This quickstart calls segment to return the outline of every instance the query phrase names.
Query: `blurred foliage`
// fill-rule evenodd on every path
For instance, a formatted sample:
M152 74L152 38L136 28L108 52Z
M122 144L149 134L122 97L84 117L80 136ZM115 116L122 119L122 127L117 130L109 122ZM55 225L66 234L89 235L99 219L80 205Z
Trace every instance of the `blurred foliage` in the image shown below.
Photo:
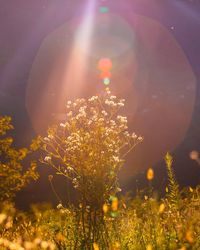
M38 149L39 144L39 140L34 140L29 148L24 148L16 149L13 145L13 138L6 135L10 130L15 129L11 123L11 118L6 116L4 117L0 117L0 201L8 200L12 200L17 192L27 185L31 179L35 180L38 178L38 174L36 170L37 165L35 160L28 160L28 158L32 153ZM29 167L25 169L25 165L29 165Z
M128 196L121 197L117 203L116 197L110 203L106 204L102 210L104 213L104 222L106 226L103 232L108 239L108 247L102 247L101 234L97 241L91 243L91 249L98 250L98 249L107 250L155 250L176 250L180 249L185 250L200 250L200 186L194 189L186 188L180 194L179 206L175 211L168 196L160 200L150 197L146 198L142 190L135 199ZM60 250L71 249L82 249L82 240L77 233L78 227L81 227L81 221L78 222L76 216L76 208L71 205L67 208L63 207L60 203L56 209L47 204L41 204L32 206L29 212L24 213L16 210L12 204L8 203L2 203L0 207L0 249L5 250L9 249L14 250L23 250L56 249Z

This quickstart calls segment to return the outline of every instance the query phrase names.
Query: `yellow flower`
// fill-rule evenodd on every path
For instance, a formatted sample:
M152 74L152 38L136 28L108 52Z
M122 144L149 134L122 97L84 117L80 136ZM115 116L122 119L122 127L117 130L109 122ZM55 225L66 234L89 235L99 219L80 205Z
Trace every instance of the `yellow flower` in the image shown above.
M24 245L27 250L32 249L33 249L34 245L34 243L27 241L23 243L25 244Z
M192 193L194 191L192 187L189 187L189 191Z
M107 204L104 204L103 207L103 212L106 214L107 213L109 209Z
M193 234L191 230L188 230L186 233L186 237L185 235L186 240L190 243L193 243L194 241Z
M148 244L146 247L146 250L152 250L153 249L151 245L152 244Z
M64 243L65 239L65 238L62 233L59 232L56 236L56 240L61 241L63 241Z
M29 149L23 148L19 150L19 153L20 159L24 159L27 155L28 151L28 150Z
M2 213L0 215L0 224L2 224L5 220L7 218L6 214Z
M119 242L115 242L112 247L111 249L114 250L120 250L120 243Z
M117 211L118 209L118 198L116 197L114 198L113 198L111 207L112 209L112 211Z
M93 243L93 246L94 250L99 250L99 247L97 243Z
M149 181L153 180L154 178L154 170L151 168L149 168L147 172L147 176L146 176Z
M114 244L116 248L120 248L120 243L119 242L115 242L115 244Z
M162 203L159 207L159 213L163 213L165 208L165 205Z

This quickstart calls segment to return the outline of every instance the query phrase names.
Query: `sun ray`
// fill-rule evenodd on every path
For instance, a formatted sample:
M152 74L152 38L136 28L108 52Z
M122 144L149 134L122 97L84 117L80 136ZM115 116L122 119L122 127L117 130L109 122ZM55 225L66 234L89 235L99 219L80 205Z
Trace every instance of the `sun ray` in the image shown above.
M60 89L65 96L68 88L68 83L73 82L73 85L70 85L70 96L75 97L77 97L82 92L83 86L84 83L86 79L86 75L89 61L87 52L90 50L91 38L94 26L94 21L96 1L94 0L89 0L89 1L84 12L84 15L77 30L75 32L74 39L70 55L68 59L67 67L66 68L66 72L64 75L63 84L63 88Z

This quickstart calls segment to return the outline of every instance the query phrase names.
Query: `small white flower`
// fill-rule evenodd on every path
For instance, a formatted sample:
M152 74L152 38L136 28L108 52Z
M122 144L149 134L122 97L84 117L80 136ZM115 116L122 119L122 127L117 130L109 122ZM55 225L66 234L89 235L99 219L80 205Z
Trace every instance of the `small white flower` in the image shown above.
M112 101L111 101L110 105L113 107L116 107L118 105Z
M100 119L97 121L102 122L105 120L103 118L98 118Z
M49 141L51 140L47 137L44 137L44 141L50 142Z
M106 116L109 114L104 110L103 109L102 113L105 117Z
M65 128L66 126L66 124L62 123L60 123L60 127L61 127Z
M112 96L114 95L110 96L110 99L116 99L116 96Z
M127 117L119 116L117 116L117 119L120 120L121 123L127 123Z
M129 132L127 130L126 132L125 130L124 135L128 137L129 136Z
M110 103L110 101L106 99L105 102L105 104L109 105Z
M82 106L81 108L80 106L79 112L85 112L85 110L87 107L86 106Z
M90 102L92 102L98 99L98 96L93 96L89 99L87 100Z
M118 156L116 157L117 156L113 156L114 161L119 162L120 161Z
M63 207L63 205L61 203L57 205L57 209L62 209Z
M54 137L54 136L50 134L49 133L48 138L53 139Z
M143 137L139 136L138 139L140 141L144 140L143 139Z
M115 121L114 120L110 120L110 125L112 126L116 125Z
M131 137L134 139L138 138L136 137L138 136L134 133L132 133Z
M46 156L44 159L44 161L49 162L51 161L51 156Z
M116 107L118 105L116 104L112 101L110 101L106 99L105 102L105 104L112 107Z
M111 93L109 89L110 88L106 88L106 91L108 95L111 94Z

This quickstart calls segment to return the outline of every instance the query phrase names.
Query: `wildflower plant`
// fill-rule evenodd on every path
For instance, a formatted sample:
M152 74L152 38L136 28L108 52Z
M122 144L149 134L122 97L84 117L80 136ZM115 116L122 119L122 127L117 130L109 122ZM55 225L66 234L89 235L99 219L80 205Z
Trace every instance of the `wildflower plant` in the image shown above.
M166 167L167 168L168 180L169 184L168 185L169 192L168 194L170 203L171 202L171 207L176 208L179 204L180 197L179 190L179 186L176 180L173 168L172 167L173 159L172 157L168 152L165 157Z
M61 175L72 181L74 187L80 195L82 212L85 212L87 207L91 213L95 213L99 212L99 217L103 216L102 206L108 201L111 194L115 195L119 189L117 176L124 163L126 155L139 143L144 139L140 136L138 136L134 133L130 134L128 130L127 118L120 114L121 110L124 106L125 99L119 99L111 93L107 87L106 90L101 96L94 96L88 99L78 99L73 102L68 101L66 106L67 110L66 120L62 123L49 128L47 137L43 138L43 149L45 154L42 160L43 163L55 169L57 174ZM89 225L89 231L91 231L91 227L95 226ZM95 231L91 234L94 238Z
M11 118L7 116L3 116L5 117L0 117L0 201L11 200L14 198L15 194L19 191L29 183L31 179L35 180L38 178L38 174L36 170L37 165L35 161L29 161L30 167L26 168L24 162L27 157L39 148L39 140L33 140L33 141L29 148L23 148L17 149L13 147L13 138L7 135L7 132L15 128L13 126L11 123Z

